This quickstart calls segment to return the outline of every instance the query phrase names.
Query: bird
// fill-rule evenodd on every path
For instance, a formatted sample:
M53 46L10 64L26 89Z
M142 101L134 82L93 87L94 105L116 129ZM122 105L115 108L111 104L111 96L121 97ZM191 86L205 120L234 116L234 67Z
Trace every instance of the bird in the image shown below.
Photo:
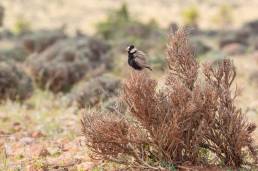
M131 45L127 47L128 57L128 64L133 68L136 70L142 70L146 68L152 71L152 70L151 66L147 63L146 59L146 55L145 53L141 51L136 49L134 45Z

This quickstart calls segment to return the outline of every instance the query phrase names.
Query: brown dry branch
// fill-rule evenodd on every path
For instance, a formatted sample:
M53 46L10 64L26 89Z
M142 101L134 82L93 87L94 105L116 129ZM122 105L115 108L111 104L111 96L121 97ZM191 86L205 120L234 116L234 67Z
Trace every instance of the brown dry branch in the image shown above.
M129 123L124 119L117 116L112 115L112 117L109 115L92 112L91 114L85 115L82 120L83 132L86 136L87 140L87 145L91 150L94 154L94 159L103 159L127 165L131 167L138 168L156 168L148 164L146 160L148 155L148 150L144 150L149 148L148 144L150 143L147 134L136 125Z
M168 76L167 81L171 83L170 84L174 82L175 76L186 84L186 86L192 89L197 78L199 65L195 59L194 52L192 46L189 41L187 37L187 33L184 31L180 30L175 33L177 34L170 34L169 39L169 41L167 47L167 54L168 52L167 60L170 74ZM174 77L170 78L171 74Z
M113 117L94 112L86 112L82 121L83 131L87 139L88 146L98 158L117 162L134 168L158 170L163 168L170 170L175 166L179 168L186 165L217 165L223 162L225 167L237 168L256 165L256 148L251 133L255 130L256 126L246 120L240 109L235 106L234 101L236 96L231 91L231 86L236 75L234 66L230 60L226 59L215 65L205 64L203 71L203 75L197 73L201 70L194 56L192 49L186 37L186 33L182 30L178 30L174 35L171 35L168 45L168 58L169 72L166 78L166 84L161 88L157 88L158 82L150 77L147 73L134 71L124 83L123 90L123 99L127 103L130 116L118 117ZM205 149L207 154L205 161L203 152ZM217 160L211 160L210 155ZM200 79L203 76L204 80Z
M206 79L206 83L214 89L218 97L216 115L211 126L211 127L205 136L205 140L208 144L208 148L212 151L223 161L225 165L235 167L237 168L246 163L246 158L251 156L257 162L257 156L253 141L251 134L255 129L256 125L247 122L241 110L234 105L235 96L232 95L230 88L236 76L236 72L234 67L232 61L226 59L218 63L218 66L214 66L206 64L204 68L204 74ZM249 156L247 156L246 152L249 152ZM242 150L246 148L249 150Z

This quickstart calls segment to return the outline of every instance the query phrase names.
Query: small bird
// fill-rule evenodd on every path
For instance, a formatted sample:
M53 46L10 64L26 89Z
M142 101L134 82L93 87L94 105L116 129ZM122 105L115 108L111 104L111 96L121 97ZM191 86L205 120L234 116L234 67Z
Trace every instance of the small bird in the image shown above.
M143 52L136 49L134 45L130 45L127 49L128 53L128 63L130 66L136 70L142 70L146 68L148 68L149 70L153 70L152 69L149 64L148 64L146 60L146 56Z

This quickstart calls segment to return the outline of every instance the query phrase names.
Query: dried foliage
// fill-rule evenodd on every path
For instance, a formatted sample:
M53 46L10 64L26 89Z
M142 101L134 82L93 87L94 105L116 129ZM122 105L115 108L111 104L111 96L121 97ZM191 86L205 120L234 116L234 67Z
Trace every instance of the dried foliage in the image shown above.
M4 11L5 13L4 7L0 5L0 28L3 24L4 16Z
M14 47L7 49L1 49L0 52L0 60L3 61L8 61L19 62L23 62L27 57L29 55L27 51L22 47L18 45L14 45Z
M101 111L106 112L114 112L124 115L127 113L127 106L123 99L123 98L120 97L116 95L116 96L110 98L105 101L101 106ZM119 90L118 92L120 91L120 87L119 86Z
M121 86L120 80L112 75L104 74L88 81L85 81L81 86L77 88L72 91L70 96L71 102L76 103L80 108L87 107L93 107L99 105L110 98L117 96Z
M67 39L56 43L44 51L40 53L35 53L31 55L27 61L29 67L32 75L34 79L39 86L44 89L48 89L56 93L62 91L66 91L70 89L72 85L82 79L86 73L96 69L97 67L104 70L110 68L112 63L111 58L107 55L109 48L109 46L101 41L85 37L80 37L82 38Z
M38 52L38 53L43 51L48 47L52 45L59 40L66 38L66 35L65 35L63 30L61 29L57 29L59 30L49 30L51 31L46 30L42 30L30 33L23 35L21 42L22 45L29 53Z
M212 120L211 129L208 130L205 136L204 145L208 149L213 152L223 161L225 165L235 167L240 167L241 165L248 164L246 160L248 157L252 157L256 162L257 160L256 147L254 147L253 140L250 134L256 129L256 125L247 122L241 110L234 105L235 96L232 96L230 89L236 75L235 68L230 60L219 61L217 68L210 65L205 65L204 69L204 73L207 84L211 87L216 94L217 101L216 106L217 107L214 119ZM246 151L242 149L247 148ZM246 155L248 151L250 154Z
M163 87L158 88L158 82L154 80L145 72L132 72L129 78L125 81L123 98L127 104L130 111L131 117L111 117L111 114L106 115L93 112L85 114L82 121L83 131L87 139L87 144L93 152L94 156L99 158L117 162L128 166L133 167L157 170L174 168L175 166L179 168L185 165L220 165L233 168L238 168L246 166L254 166L256 163L256 150L251 133L255 130L256 126L246 120L241 110L235 106L234 101L236 96L231 91L231 86L235 78L235 69L232 62L228 59L223 60L215 65L205 64L201 72L199 65L195 59L192 49L188 41L186 34L183 30L178 30L175 34L170 36L168 46L168 58L169 72L166 78L166 83Z
M145 160L150 155L148 150L149 146L149 140L144 131L135 124L131 123L117 116L110 114L102 114L95 112L93 112L82 120L83 131L86 136L87 134L87 146L94 152L94 156L91 156L97 159L104 159L128 165L131 167L152 168Z
M187 37L186 32L180 31L176 32L176 36L170 35L171 38L169 39L168 48L168 55L167 59L170 73L167 80L171 85L175 80L173 79L179 79L184 82L188 88L192 89L197 78L198 74L198 70L199 66L197 62L194 58L193 48L192 47Z
M0 62L0 101L7 100L7 99L14 100L23 100L31 96L33 89L32 82L31 80L23 70L19 69L16 65L9 63L4 62Z

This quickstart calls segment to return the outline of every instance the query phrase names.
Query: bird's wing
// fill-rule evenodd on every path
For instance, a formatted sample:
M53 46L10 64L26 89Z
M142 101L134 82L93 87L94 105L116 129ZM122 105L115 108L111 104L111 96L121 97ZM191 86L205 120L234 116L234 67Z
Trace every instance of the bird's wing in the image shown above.
M146 54L144 52L137 50L135 54L135 57L141 59L142 61L146 61Z
M147 65L146 56L146 54L145 53L141 51L137 51L135 54L135 61L143 66Z

